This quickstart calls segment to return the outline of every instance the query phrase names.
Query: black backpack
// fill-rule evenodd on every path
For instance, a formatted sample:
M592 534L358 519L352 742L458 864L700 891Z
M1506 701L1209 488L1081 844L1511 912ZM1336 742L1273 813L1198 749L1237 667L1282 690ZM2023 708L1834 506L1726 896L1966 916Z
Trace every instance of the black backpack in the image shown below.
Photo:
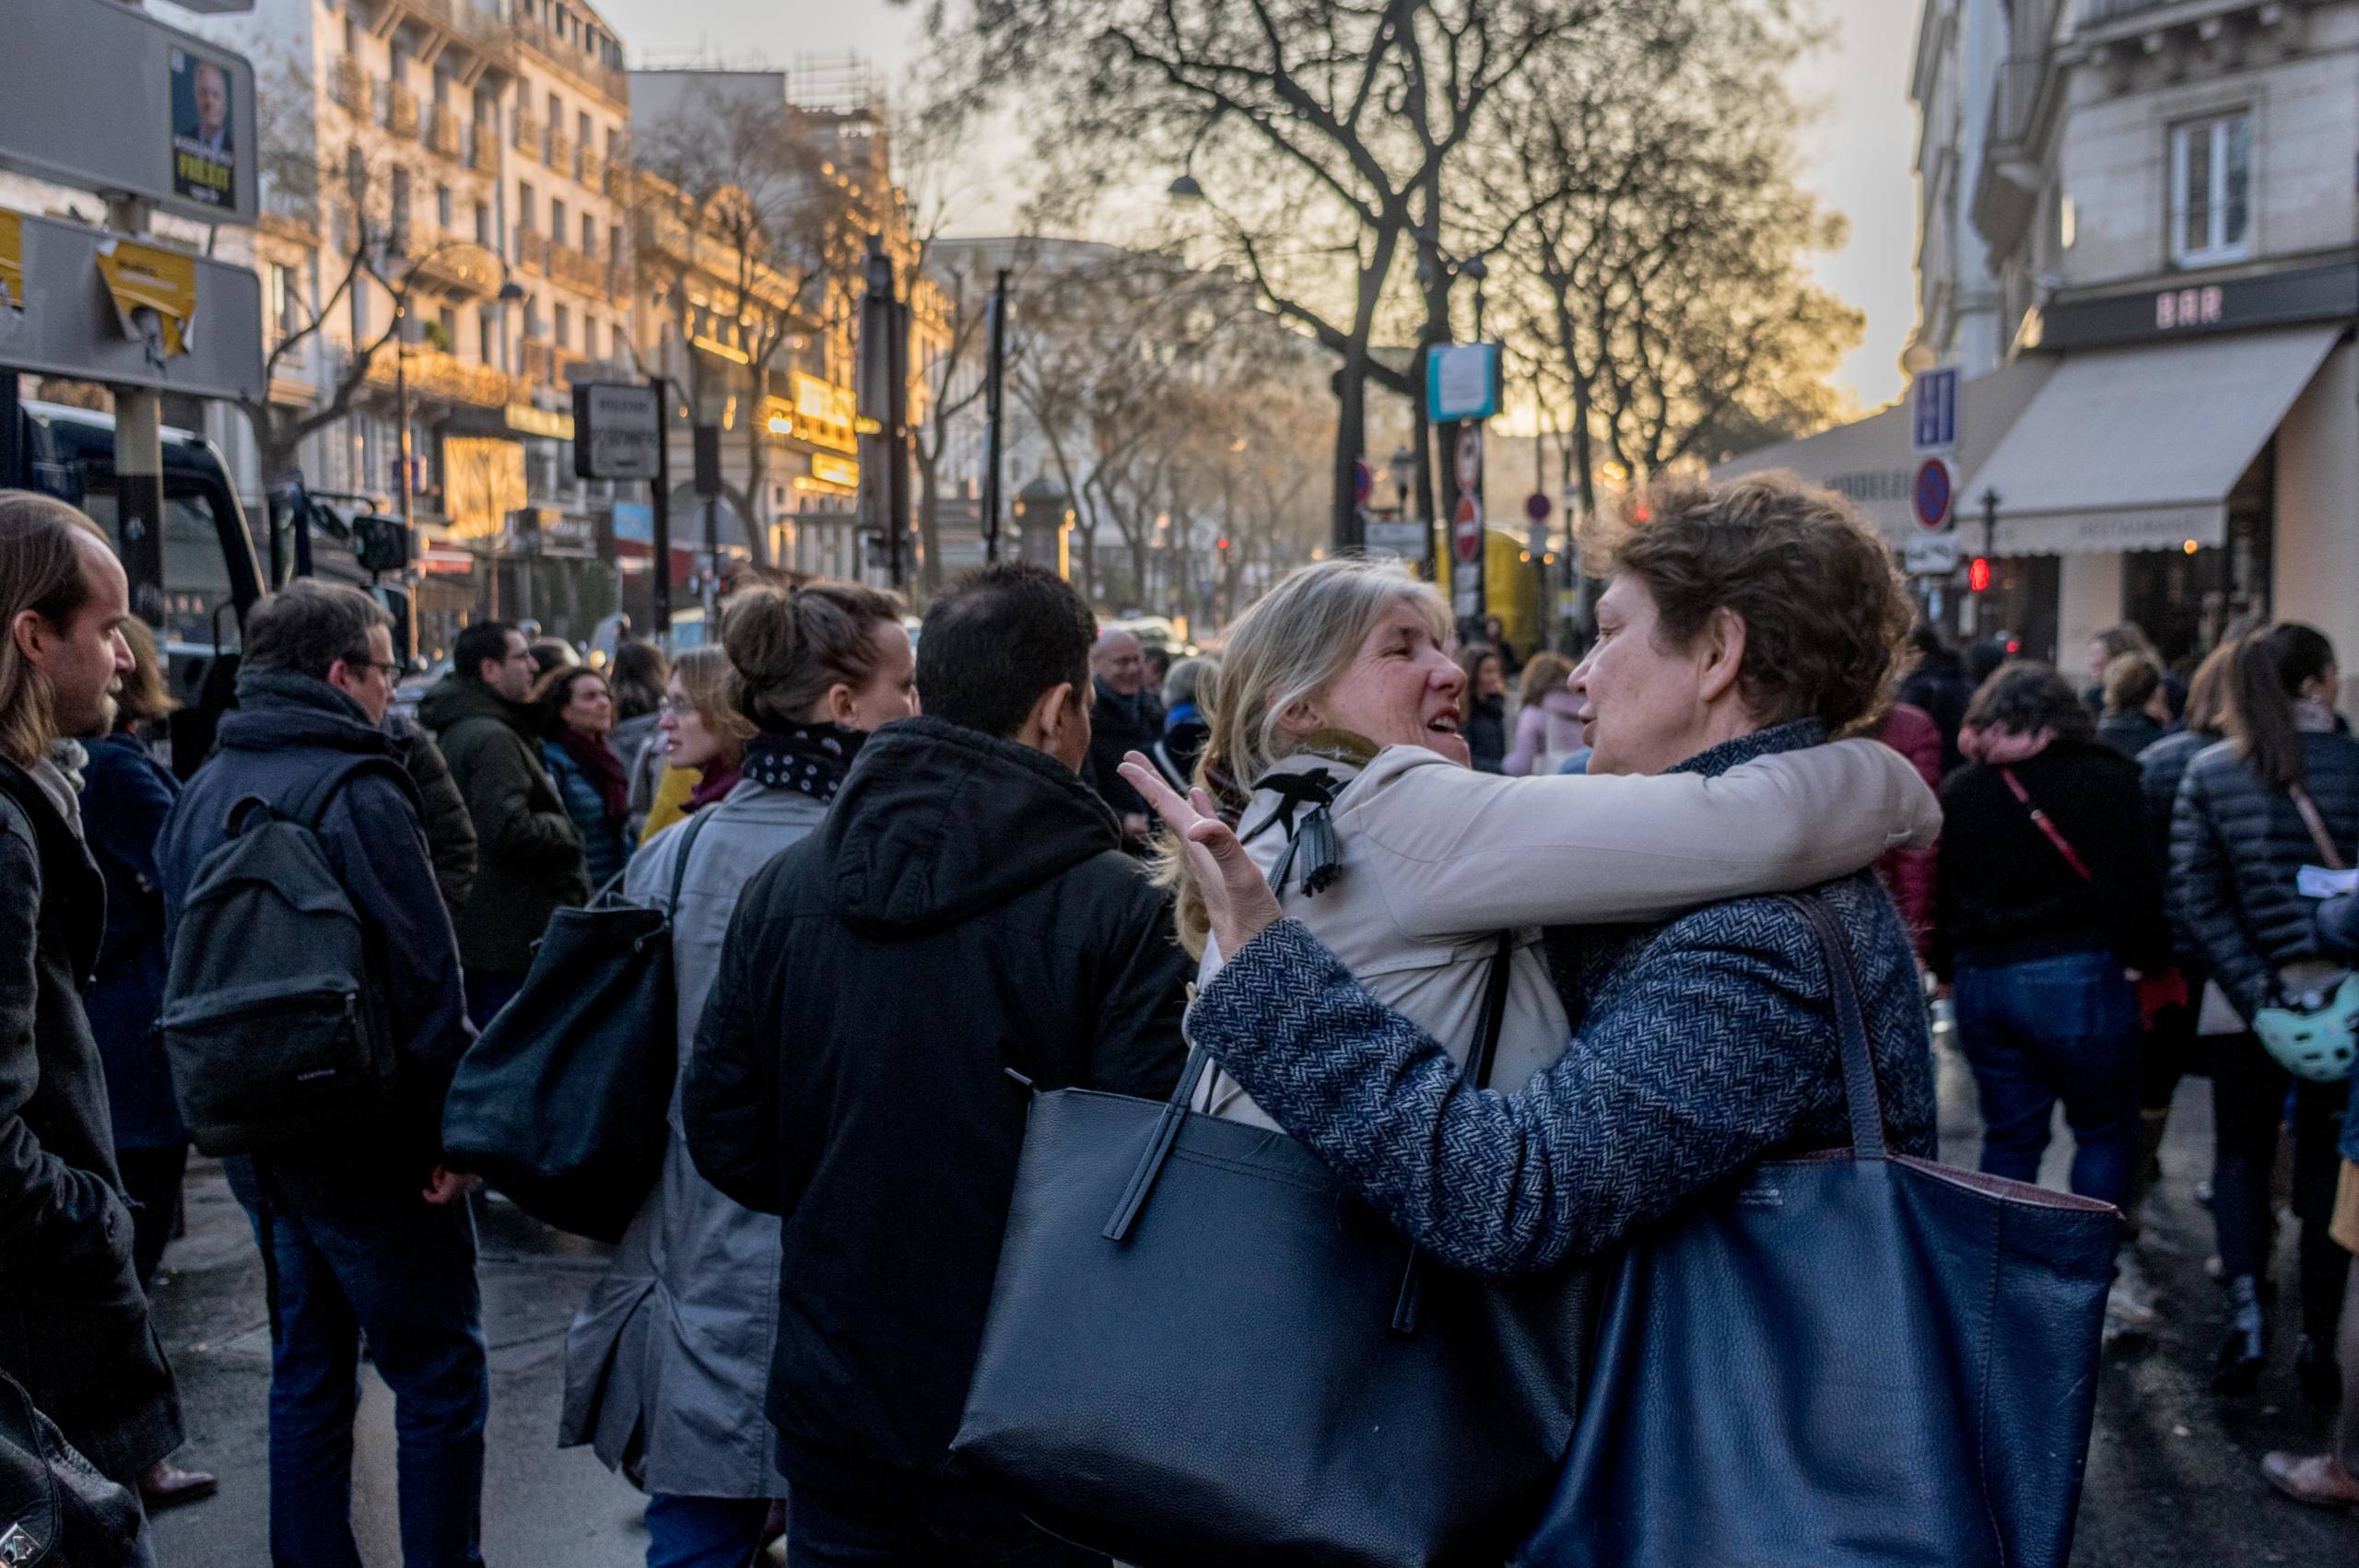
M370 770L402 778L397 765L384 758L358 758L331 770L284 812L254 795L241 798L229 808L225 841L202 860L173 931L159 1028L178 1105L197 1150L209 1155L276 1152L346 1143L388 1123L397 1065L370 977L363 927L315 832L333 794L358 774Z

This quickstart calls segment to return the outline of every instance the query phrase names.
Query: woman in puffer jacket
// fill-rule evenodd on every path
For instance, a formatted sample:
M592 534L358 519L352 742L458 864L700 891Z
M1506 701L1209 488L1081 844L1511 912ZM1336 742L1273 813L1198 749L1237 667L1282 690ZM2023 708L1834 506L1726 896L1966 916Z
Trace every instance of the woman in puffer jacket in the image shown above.
M2296 890L2302 865L2351 865L2359 848L2359 741L2339 732L2332 705L2339 676L2333 647L2312 626L2283 623L2248 638L2235 656L2236 737L2204 750L2189 766L2173 812L2171 902L2227 1000L2249 1025L2257 1012L2332 990L2347 968L2316 929L2315 906ZM2234 1314L2214 1384L2222 1392L2250 1392L2266 1359L2265 1325L2258 1291L2273 1232L2271 1185L2282 1111L2290 1086L2294 1095L2294 1207L2301 1219L2301 1342L2295 1363L2304 1393L2324 1402L2340 1388L2333 1348L2349 1258L2328 1235L2340 1161L2336 1150L2349 1085L2296 1081L2250 1034L2224 1040L2213 1062L2216 1146L2212 1210Z

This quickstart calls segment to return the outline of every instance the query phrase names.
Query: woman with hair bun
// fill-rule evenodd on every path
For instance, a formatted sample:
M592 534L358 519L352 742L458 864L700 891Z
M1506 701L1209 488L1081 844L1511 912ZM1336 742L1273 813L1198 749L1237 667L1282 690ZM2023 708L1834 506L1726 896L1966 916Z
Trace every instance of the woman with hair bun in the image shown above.
M2326 636L2306 624L2282 623L2251 635L2236 650L2232 682L2236 733L2196 755L2180 784L2172 824L2170 884L2173 903L2212 980L2248 1026L2260 1012L2334 996L2349 971L2346 957L2321 938L2313 904L2296 886L2301 866L2359 864L2359 742L2340 731L2333 705L2340 685L2336 652ZM2335 1147L2349 1083L2298 1081L2250 1033L2222 1039L2212 1060L2216 1153L2212 1207L2232 1315L2214 1379L2218 1392L2250 1393L2267 1361L2266 1322L2259 1285L2272 1254L2275 1229L2271 1181L2286 1095L2294 1093L2294 1206L2300 1218L2301 1339L2294 1363L2303 1393L2323 1404L2340 1396L2334 1348L2349 1257L2328 1235L2340 1165Z
M676 1090L664 1168L569 1335L561 1443L591 1445L601 1459L648 1492L649 1568L748 1562L774 1531L773 1501L783 1495L764 1403L778 1307L779 1221L737 1205L698 1174L681 1135ZM867 732L917 711L912 651L898 598L856 585L822 583L792 591L765 587L737 596L722 630L736 713L747 729L734 786L637 851L624 877L625 898L662 907L685 860L672 927L679 1058L684 1070L743 887L772 857L818 827ZM694 653L675 666L674 685L696 675ZM675 708L666 732L678 736Z

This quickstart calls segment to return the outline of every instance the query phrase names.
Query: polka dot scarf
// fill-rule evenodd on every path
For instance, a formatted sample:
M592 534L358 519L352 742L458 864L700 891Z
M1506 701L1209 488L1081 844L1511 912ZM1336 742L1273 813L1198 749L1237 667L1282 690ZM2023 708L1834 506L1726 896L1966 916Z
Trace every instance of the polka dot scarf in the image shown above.
M747 742L741 769L743 777L769 787L798 790L825 804L832 802L866 734L828 722L795 726L783 730L763 730Z

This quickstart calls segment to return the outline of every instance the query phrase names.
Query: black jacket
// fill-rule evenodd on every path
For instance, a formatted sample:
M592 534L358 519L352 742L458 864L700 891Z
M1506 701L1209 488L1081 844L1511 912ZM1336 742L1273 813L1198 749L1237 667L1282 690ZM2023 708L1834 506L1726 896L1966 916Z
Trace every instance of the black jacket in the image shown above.
M2224 738L2218 733L2183 729L2169 733L2147 747L2138 757L2148 836L2158 863L2165 869L2165 911L2177 960L2192 983L2206 975L2199 946L2179 906L2176 880L2169 877L2172 825L2177 792L2189 765L2198 754Z
M1147 814L1146 802L1117 771L1126 754L1134 750L1144 755L1162 735L1162 709L1144 693L1129 698L1121 697L1099 682L1093 682L1095 694L1090 750L1085 770L1086 780L1117 815Z
M1503 772L1503 763L1508 748L1505 697L1497 695L1470 696L1463 726L1464 738L1469 749L1472 767L1476 771L1496 774Z
M1963 760L1958 749L1958 737L1966 710L1978 687L1956 654L1944 649L1924 654L1912 671L1899 683L1897 700L1915 706L1931 716L1942 732L1943 751L1942 771L1944 778L1955 771Z
M532 712L507 701L479 681L453 673L431 686L420 703L419 720L429 728L466 805L476 836L476 872L466 900L454 916L461 955L471 974L521 977L530 967L534 949L556 908L584 904L591 894L580 838L543 764Z
M865 743L822 829L775 858L744 890L691 1059L681 1100L688 1146L699 1172L739 1203L783 1215L779 1325L768 1399L783 1469L792 1483L869 1491L944 1471L980 1342L1027 1110L1023 1078L1040 1090L1084 1084L1148 1097L1169 1093L1185 1055L1179 1026L1191 965L1175 942L1168 903L1119 846L1114 822L1086 786L1048 755L931 718L889 724Z
M2212 976L2245 1018L2270 1000L2277 970L2298 960L2336 956L2322 943L2315 922L2316 904L2296 892L2297 868L2323 860L2290 796L2262 784L2229 742L2199 752L2182 779L2173 819L2170 883L2176 905ZM2315 732L2302 736L2309 792L2345 865L2352 865L2359 839L2359 741L2341 733Z
M182 1435L176 1391L132 1264L132 1219L124 1206L110 1129L107 1093L80 991L99 955L105 916L104 882L82 841L29 774L0 759L0 1370L13 1375L80 1451L111 1478L126 1485L179 1445Z
M2166 728L2141 711L2106 716L2100 720L2096 731L2096 741L2133 761L2168 734Z
M417 1190L438 1154L442 1097L460 1055L472 1041L452 924L438 886L415 790L404 779L397 745L346 696L322 682L291 673L245 671L239 677L239 708L222 718L214 756L193 776L164 825L156 851L168 922L177 919L205 859L224 841L229 810L247 795L288 808L327 770L355 757L381 757L390 767L353 777L327 803L315 831L359 919L370 972L401 1064L402 1125L388 1128L388 1143L338 1157L273 1158L271 1167L288 1180L381 1181Z
M2099 743L2064 740L2012 768L2015 778L2094 876L2084 881L2006 786L2001 769L1976 763L1951 776L1941 791L1944 813L1938 876L1939 908L1931 966L1945 979L1959 966L1993 967L2074 952L2108 949L2128 967L2154 973L2169 963L2169 942L2163 912L2162 868L2144 832L2137 766Z
M422 824L433 858L437 883L454 920L469 898L477 870L478 856L476 833L465 802L445 757L432 737L405 719L394 718L384 727L417 791L422 811Z

